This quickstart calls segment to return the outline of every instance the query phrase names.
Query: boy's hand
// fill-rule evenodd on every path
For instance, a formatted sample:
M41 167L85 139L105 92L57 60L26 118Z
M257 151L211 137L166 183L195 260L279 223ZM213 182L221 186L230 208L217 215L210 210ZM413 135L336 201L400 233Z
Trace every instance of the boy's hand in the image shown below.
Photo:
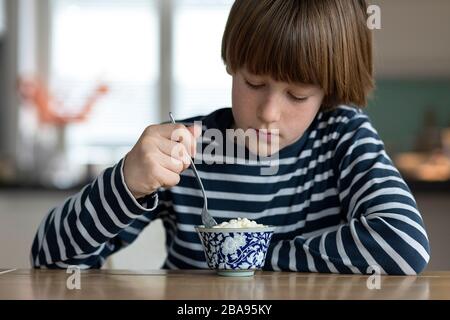
M171 187L177 185L180 180L180 173L190 166L190 157L194 157L196 150L196 140L201 134L201 128L198 126L187 127L181 124L165 124L161 125L153 125L146 128L136 144L126 156L123 169L125 182L131 192L136 199L143 197L154 192L161 187Z

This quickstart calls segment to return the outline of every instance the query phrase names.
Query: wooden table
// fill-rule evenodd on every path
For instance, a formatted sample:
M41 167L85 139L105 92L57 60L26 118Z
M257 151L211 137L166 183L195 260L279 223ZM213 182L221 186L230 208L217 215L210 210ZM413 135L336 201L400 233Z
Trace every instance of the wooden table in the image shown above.
M234 300L239 299L271 300L306 299L347 299L351 300L364 299L440 299L450 300L450 272L429 272L416 276L381 276L380 289L368 289L367 282L369 275L342 275L305 273L263 272L259 271L252 277L235 278L218 276L213 271L205 270L163 271L165 270L149 271L97 270L81 271L80 278L81 290L68 290L67 279L74 275L62 270L20 270L4 273L0 271L0 299L154 299L169 300L188 299L192 300L203 299Z

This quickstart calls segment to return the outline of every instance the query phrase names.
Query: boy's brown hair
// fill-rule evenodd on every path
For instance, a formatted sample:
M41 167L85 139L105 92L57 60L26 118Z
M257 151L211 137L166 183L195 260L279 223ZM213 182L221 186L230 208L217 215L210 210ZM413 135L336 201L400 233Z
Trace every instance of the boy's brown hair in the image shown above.
M231 73L245 67L251 74L268 75L278 81L319 85L325 93L322 110L330 110L341 104L356 105L360 107L366 106L368 96L374 88L372 46L372 35L367 25L366 0L235 0L228 18L222 42L222 59Z

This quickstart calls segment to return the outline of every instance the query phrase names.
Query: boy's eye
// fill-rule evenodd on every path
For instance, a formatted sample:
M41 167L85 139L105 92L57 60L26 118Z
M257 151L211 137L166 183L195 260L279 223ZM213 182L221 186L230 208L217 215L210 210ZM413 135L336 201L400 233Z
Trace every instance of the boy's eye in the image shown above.
M248 86L253 89L257 89L261 88L265 86L264 84L253 84L246 80L247 81L245 81Z
M298 102L303 102L307 100L308 98L309 97L303 96L299 97L294 95L290 93L289 94L290 98L295 101Z

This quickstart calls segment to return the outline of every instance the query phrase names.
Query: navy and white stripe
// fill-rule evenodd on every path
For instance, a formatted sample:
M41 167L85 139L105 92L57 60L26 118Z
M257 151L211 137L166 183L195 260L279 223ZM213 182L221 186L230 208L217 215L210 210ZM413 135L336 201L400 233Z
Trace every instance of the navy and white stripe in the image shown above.
M267 166L257 161L244 164L213 164L199 163L197 167L207 192L210 211L219 223L235 217L246 217L261 223L277 226L266 260L265 270L347 273L367 273L368 266L378 266L381 272L388 274L417 274L424 269L430 258L429 240L415 200L408 187L384 150L384 146L368 117L359 109L341 106L334 111L319 113L303 136L293 144L279 151L278 174L270 176L261 175L261 167ZM91 184L49 212L39 227L32 246L31 259L33 267L62 268L75 264L85 268L99 268L109 255L132 243L143 229L155 219L161 219L166 231L167 257L163 267L170 269L184 269L207 268L204 254L194 226L201 224L200 214L203 203L202 196L192 171L189 169L182 173L180 184L170 189L163 189L137 202L124 184L122 159L118 164L106 170ZM230 108L218 110L208 116L188 119L184 122L202 121L204 128L227 129L233 121Z

